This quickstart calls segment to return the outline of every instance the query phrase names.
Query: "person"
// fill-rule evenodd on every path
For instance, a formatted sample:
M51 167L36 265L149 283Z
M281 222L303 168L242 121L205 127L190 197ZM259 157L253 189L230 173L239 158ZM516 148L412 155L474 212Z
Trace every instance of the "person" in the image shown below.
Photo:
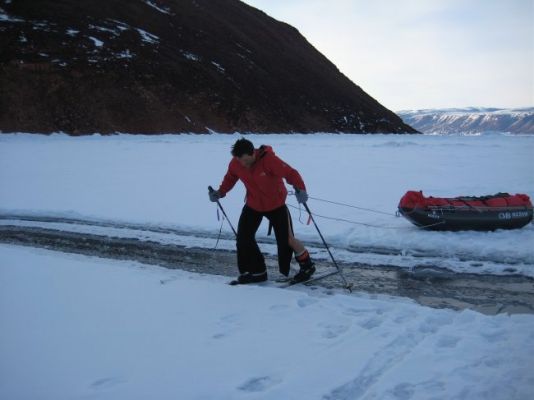
M305 203L308 197L303 179L297 171L276 156L271 146L263 145L256 149L251 141L243 138L236 141L231 150L232 158L229 164L227 172L218 190L210 191L209 196L211 201L215 202L224 197L235 185L238 180L242 181L246 189L246 201L240 216L237 231L237 262L240 276L232 284L243 284L266 281L268 279L265 261L256 241L255 236L263 217L267 217L274 231L277 245L279 272L285 276L289 276L291 262L293 254L300 267L299 271L292 279L297 282L308 280L315 271L315 267L308 251L304 246L294 235L291 216L286 204L287 192L283 179L295 189L296 198L299 203Z

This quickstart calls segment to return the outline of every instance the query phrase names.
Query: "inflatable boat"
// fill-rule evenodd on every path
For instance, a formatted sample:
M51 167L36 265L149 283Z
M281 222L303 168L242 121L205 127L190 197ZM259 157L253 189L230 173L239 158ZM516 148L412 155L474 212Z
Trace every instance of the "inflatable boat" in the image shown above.
M528 195L522 194L511 195L507 193L499 193L494 195L478 197L467 197L445 198L425 197L421 191L409 191L401 198L398 208L400 214L417 226L424 229L453 231L466 230L491 231L499 229L515 229L522 228L533 220L533 206Z

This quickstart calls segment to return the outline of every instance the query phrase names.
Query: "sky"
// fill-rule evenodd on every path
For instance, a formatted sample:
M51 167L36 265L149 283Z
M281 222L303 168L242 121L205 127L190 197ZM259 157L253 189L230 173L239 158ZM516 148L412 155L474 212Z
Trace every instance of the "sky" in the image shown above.
M411 109L460 107L472 106L513 108L534 106L534 0L298 0L245 0L246 3L262 10L275 19L289 23L298 29L310 43L333 62L349 78L386 107L395 111Z

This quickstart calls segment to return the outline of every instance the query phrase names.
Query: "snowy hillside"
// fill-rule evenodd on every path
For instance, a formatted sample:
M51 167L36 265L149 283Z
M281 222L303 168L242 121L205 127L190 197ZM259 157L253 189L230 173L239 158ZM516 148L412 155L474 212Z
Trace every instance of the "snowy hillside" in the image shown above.
M477 133L486 131L534 134L534 107L529 108L511 109L485 108L462 108L440 109L407 110L396 112L407 124L424 133L455 133L460 132Z

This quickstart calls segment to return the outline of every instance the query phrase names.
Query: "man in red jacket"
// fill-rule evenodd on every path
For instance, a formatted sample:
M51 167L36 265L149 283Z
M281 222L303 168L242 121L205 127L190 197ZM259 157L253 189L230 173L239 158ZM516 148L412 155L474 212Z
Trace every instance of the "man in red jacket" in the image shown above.
M210 200L215 202L226 195L234 186L239 179L243 182L247 190L246 199L238 224L237 239L237 258L240 275L234 284L245 284L255 282L261 282L267 280L267 274L265 261L256 241L255 236L263 217L267 217L273 227L277 243L279 270L285 276L289 275L291 259L294 251L296 259L300 266L300 271L294 276L293 281L304 281L309 279L316 270L308 252L300 241L295 238L293 233L291 217L286 204L287 191L282 178L295 188L298 203L305 203L308 198L305 185L299 173L275 155L270 146L262 146L256 150L250 141L243 138L236 141L232 148L233 158L229 164L228 170L218 190L210 192Z

